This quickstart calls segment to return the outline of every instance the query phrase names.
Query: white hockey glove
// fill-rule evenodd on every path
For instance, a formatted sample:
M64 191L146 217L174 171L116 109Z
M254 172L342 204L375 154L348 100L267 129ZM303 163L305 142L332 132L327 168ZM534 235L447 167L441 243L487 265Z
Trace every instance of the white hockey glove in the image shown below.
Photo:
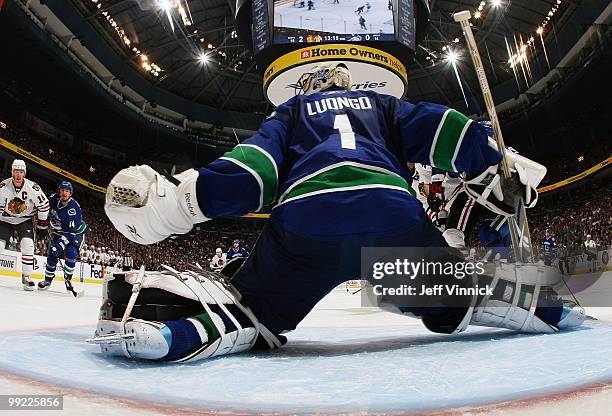
M501 176L497 166L491 166L481 174L464 182L464 186L468 195L494 213L506 216L511 216L515 214L521 198L526 208L531 208L536 204L538 197L538 193L535 185L531 183L529 176L523 166L518 162L509 161L512 163L511 172L511 178L507 179Z
M120 171L111 181L107 189L105 207L105 212L117 230L130 240L140 244L152 244L163 240L173 234L183 234L189 232L195 223L203 222L209 220L199 208L196 195L196 184L198 176L198 172L192 168L174 177L179 183L175 185L147 165L129 167Z

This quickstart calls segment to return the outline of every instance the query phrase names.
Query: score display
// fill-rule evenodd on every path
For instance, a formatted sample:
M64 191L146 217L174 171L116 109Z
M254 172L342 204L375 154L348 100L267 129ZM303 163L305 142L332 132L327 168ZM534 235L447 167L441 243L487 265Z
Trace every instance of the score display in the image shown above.
M396 42L413 49L415 45L415 12L413 0L371 0L367 1L325 0L252 0L252 22L253 48L256 54L262 51L272 44L280 45L321 43Z
M392 2L388 0L352 1L336 0L274 0L273 40L274 44L293 43L336 42L352 42L390 40L395 40L394 19Z

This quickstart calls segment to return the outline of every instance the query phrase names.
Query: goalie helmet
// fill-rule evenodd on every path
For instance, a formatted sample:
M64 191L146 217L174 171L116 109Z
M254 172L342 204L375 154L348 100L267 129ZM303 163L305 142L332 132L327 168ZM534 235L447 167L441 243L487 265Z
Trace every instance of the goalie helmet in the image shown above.
M351 90L351 76L347 66L343 63L323 63L316 66L309 72L303 74L297 82L297 92L307 95L332 89Z

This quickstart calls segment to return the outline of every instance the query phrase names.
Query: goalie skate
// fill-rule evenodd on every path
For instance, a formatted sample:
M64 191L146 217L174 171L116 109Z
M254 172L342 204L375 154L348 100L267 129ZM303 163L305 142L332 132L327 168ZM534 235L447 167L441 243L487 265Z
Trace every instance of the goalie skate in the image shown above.
M106 354L124 356L130 358L184 362L250 350L258 341L272 348L280 346L280 340L259 323L249 309L240 304L240 296L222 275L203 270L179 272L165 266L165 270L160 272L131 272L115 275L104 283L104 302L100 311L100 319L94 337L86 341L101 345L101 351ZM172 323L176 320L204 323L204 330L198 331L201 340L200 344L179 356L172 352L173 342Z
M562 300L552 288L561 282L560 274L554 268L537 264L488 263L484 275L472 275L472 287L490 287L488 294L468 296L469 306L439 309L431 313L426 310L420 315L415 315L410 307L396 306L381 299L376 300L378 305L391 312L420 318L428 329L437 333L458 333L464 331L470 325L509 329L517 332L536 333L553 333L563 329L578 327L588 318L580 306L573 306Z
M552 287L560 282L560 275L554 268L536 264L520 264L496 263L493 277L483 276L478 277L478 283L482 284L481 279L491 279L487 282L494 292L492 296L486 295L481 298L474 297L466 315L463 320L454 332L460 332L466 329L469 324L490 327L501 328L530 333L552 333L564 329L580 326L586 318L584 309L580 307L568 307L558 296Z

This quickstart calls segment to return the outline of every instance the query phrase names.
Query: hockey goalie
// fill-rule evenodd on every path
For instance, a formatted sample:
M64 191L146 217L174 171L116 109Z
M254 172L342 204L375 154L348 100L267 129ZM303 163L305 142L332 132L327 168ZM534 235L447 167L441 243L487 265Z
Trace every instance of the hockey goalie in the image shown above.
M259 348L277 348L285 342L282 332L293 330L318 302L336 286L360 275L361 247L447 247L446 241L428 218L409 184L408 163L421 163L450 172L459 172L470 197L496 214L511 216L519 198L530 208L537 201L537 191L520 159L508 155L514 176L507 181L497 172L502 155L491 145L485 128L452 109L432 103L413 104L369 91L351 91L351 75L345 64L322 64L305 73L297 82L302 92L280 106L263 122L257 133L208 166L166 178L148 166L134 166L120 171L112 180L107 190L105 210L115 227L127 238L139 244L154 244L174 234L188 233L194 225L217 217L240 216L272 204L272 212L249 258L231 277L203 270L177 271L170 268L155 272L141 270L119 275L106 283L104 302L95 336L89 341L101 344L103 352L138 359L184 362ZM550 282L534 264L532 273L522 273L509 263L493 275L460 279L464 288L477 285L482 277L492 289L493 295L460 297L462 304L450 306L445 295L430 296L426 307L403 305L394 311L420 319L430 331L449 334L462 331L470 324L535 333L550 333L580 325L585 320L583 311L565 306L546 285ZM433 256L452 262L463 262L462 254L451 248Z

